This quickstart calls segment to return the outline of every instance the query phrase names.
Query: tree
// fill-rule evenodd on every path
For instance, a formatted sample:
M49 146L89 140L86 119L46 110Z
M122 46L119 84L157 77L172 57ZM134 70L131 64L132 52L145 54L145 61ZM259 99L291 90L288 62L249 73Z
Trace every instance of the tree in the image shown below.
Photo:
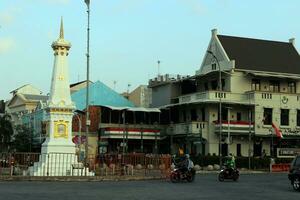
M15 151L20 152L31 152L32 149L33 133L32 129L27 127L28 126L20 125L16 127L16 134L14 135L13 146L15 150Z
M3 151L8 151L10 150L11 142L14 131L13 132L13 127L11 121L11 117L7 114L3 114L5 115L0 116L0 150Z

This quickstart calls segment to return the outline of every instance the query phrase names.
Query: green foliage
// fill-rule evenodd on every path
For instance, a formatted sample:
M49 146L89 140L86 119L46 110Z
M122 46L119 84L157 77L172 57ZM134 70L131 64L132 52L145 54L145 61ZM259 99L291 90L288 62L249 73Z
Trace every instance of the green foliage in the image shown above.
M197 164L201 166L205 166L210 165L219 164L219 157L214 155L212 156L208 155L206 156L200 155L196 155L198 156L192 156L191 159L193 160L194 164ZM250 160L251 165L251 169L261 169L265 170L269 169L270 161L270 157L266 157L262 158L258 157L251 157ZM248 157L236 157L235 160L237 168L248 168L249 164L249 160ZM290 163L292 160L292 158L276 158L275 161L275 163ZM224 163L224 158L222 160Z
M16 129L16 134L14 137L13 144L13 148L14 146L15 151L20 152L31 152L33 137L33 133L32 129L25 126L17 126Z
M5 114L6 115L0 116L0 147L1 151L9 151L11 143L13 132L13 128L11 123L11 119L10 116Z

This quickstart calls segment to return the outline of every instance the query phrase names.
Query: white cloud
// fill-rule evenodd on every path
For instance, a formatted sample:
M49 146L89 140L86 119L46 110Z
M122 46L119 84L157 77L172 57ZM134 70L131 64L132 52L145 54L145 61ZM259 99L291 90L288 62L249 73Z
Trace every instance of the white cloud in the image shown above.
M3 54L8 52L14 48L15 44L15 42L13 38L8 37L6 38L0 38L0 54Z

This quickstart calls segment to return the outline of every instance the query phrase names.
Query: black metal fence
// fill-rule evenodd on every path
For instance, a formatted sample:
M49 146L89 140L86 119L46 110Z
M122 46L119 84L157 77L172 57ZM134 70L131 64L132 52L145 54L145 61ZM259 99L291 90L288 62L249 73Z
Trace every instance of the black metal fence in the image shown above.
M135 176L144 176L167 177L170 171L171 161L171 155L145 154L139 154L135 153L129 154L112 154L90 155L84 160L80 161L77 155L64 153L49 153L45 154L37 153L0 153L0 176L122 176L126 175Z

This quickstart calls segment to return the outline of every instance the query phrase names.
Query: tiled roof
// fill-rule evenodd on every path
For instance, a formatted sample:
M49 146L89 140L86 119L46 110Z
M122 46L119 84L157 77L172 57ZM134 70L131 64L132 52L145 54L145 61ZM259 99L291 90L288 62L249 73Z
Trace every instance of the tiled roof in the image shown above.
M300 57L296 49L292 43L255 39L229 36L221 35L216 35L220 41L230 60L235 60L235 67L238 69L251 70L260 71L281 73L300 74Z

